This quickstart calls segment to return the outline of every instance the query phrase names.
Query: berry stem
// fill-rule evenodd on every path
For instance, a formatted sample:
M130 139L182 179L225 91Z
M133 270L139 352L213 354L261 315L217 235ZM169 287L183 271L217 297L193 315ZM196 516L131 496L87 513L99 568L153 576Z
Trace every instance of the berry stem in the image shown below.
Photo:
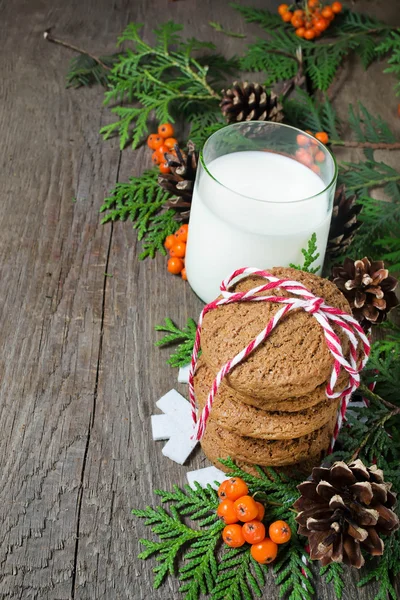
M362 142L342 140L330 140L330 144L336 146L340 146L352 148L369 148L377 150L379 149L386 150L400 150L400 142L391 143L377 142L379 143L369 142Z
M380 396L369 389L365 384L361 383L357 390L368 399L376 402L382 404L391 411L396 411L397 409L400 414L400 408L384 399Z
M100 58L79 47L52 36L50 30L46 30L43 34L44 39L48 41L64 47L79 53L83 55L87 55L100 65L107 70L111 70L111 68L104 63Z

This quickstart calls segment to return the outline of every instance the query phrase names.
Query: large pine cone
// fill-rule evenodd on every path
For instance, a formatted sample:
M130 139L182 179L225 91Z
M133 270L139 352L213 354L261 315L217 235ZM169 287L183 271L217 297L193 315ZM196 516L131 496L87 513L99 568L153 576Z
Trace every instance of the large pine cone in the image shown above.
M281 103L278 101L278 97L274 92L268 93L263 86L257 83L239 82L234 82L231 88L227 90L223 90L223 98L220 104L221 110L228 123L233 123L252 120L280 122L283 118L283 111Z
M334 562L341 562L359 568L365 563L360 548L372 555L383 555L384 544L379 535L389 535L399 528L399 519L391 509L395 505L396 497L390 490L391 484L384 481L384 473L375 466L367 468L359 459L348 465L343 462L335 462L331 468L317 467L313 469L311 480L304 482L297 487L302 496L294 504L295 509L299 511L296 520L299 524L298 534L308 536L311 559L318 559L325 565Z
M328 240L327 251L331 257L336 257L345 252L352 241L357 230L361 226L361 222L357 221L357 217L363 207L359 204L355 204L357 196L353 195L346 198L346 190L345 185L341 185L336 190Z
M179 221L188 221L190 213L194 182L195 180L198 162L198 155L193 142L188 141L186 154L176 144L174 148L176 155L169 153L165 155L167 163L171 170L171 174L160 174L158 178L158 184L173 195L166 204L166 208L172 208L176 210L176 219Z
M334 266L330 278L345 295L351 306L353 315L360 323L364 330L368 331L372 324L378 324L385 320L389 311L399 303L394 291L398 281L385 269L383 261L370 261L367 257L355 261L347 257L342 266Z

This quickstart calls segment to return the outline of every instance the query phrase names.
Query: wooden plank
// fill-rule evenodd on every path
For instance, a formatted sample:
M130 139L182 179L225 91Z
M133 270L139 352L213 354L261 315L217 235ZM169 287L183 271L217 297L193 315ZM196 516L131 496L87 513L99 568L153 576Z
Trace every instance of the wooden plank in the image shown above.
M0 598L70 598L74 568L83 465L94 407L103 314L104 277L111 232L99 226L98 208L106 189L116 180L120 154L116 143L102 145L98 133L104 113L99 103L93 111L98 90L69 91L65 89L65 73L70 57L66 51L44 42L42 33L46 26L57 24L60 30L80 32L84 37L98 35L105 17L98 2L70 2L66 11L64 2L19 2L2 3L2 32L7 34L2 45L0 68L2 75L0 122L2 134L0 179L1 207L0 263L1 267L0 305L1 351L0 454Z

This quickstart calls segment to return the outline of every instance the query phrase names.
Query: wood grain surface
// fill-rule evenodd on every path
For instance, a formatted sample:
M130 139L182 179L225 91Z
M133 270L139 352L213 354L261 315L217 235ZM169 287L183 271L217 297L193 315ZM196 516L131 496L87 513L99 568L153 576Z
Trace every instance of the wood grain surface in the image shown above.
M218 21L234 31L261 34L257 27L246 26L225 0L67 0L0 0L0 133L0 349L0 598L42 600L139 599L169 600L178 596L176 581L168 580L158 591L152 591L152 562L137 561L138 538L146 534L144 526L131 518L130 509L156 502L151 490L185 483L185 471L208 464L199 450L183 468L162 457L160 444L151 441L149 418L155 408L155 401L173 387L184 388L176 384L176 372L165 365L168 351L154 349L154 325L169 316L182 325L202 307L186 283L166 273L164 257L139 263L136 237L129 223L100 226L99 208L106 193L116 184L150 165L147 150L119 152L117 140L103 142L97 131L113 118L102 105L102 89L66 90L64 79L71 53L43 40L43 31L51 26L55 35L98 53L112 52L117 36L129 21L143 21L145 37L158 22L172 18L184 25L186 35L214 41L225 54L239 53L247 42L223 36L209 27L208 20ZM352 63L342 72L335 94L340 113L358 99L392 123L398 110L390 76L384 76L378 63L365 74L358 63ZM347 573L344 599L372 600L378 587L357 590L358 572ZM399 17L397 0L356 4L392 22ZM317 599L334 599L333 589L319 581ZM252 0L243 4L276 8L278 1ZM271 579L264 598L279 598ZM345 155L355 159L357 150Z

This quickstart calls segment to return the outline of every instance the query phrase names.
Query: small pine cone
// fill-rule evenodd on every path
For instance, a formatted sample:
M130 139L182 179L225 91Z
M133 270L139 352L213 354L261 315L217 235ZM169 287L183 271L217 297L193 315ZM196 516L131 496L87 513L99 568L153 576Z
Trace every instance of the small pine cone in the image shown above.
M394 277L389 275L389 271L385 269L383 261L371 261L366 257L361 260L354 261L350 258L346 257L342 266L335 265L332 269L331 279L346 297L350 304L353 315L359 322L365 331L369 330L372 324L378 324L385 320L390 310L399 304L395 292L397 281Z
M239 82L234 82L232 87L227 90L223 90L223 98L220 104L221 110L228 123L233 123L253 120L281 122L283 118L283 109L281 104L278 100L278 96L274 92L268 93L264 87L257 83Z
M187 153L182 152L177 144L174 148L176 155L170 154L166 154L166 160L172 173L166 174L160 174L158 178L158 184L173 195L164 206L167 208L173 208L176 212L176 217L178 221L188 221L190 213L194 182L195 180L198 162L198 154L193 143L190 140L187 145Z
M328 240L327 251L330 256L334 258L344 253L353 240L356 231L361 226L361 222L357 221L357 217L363 207L355 203L356 199L355 194L346 198L346 190L345 185L342 185L336 190Z
M384 473L374 465L368 468L359 459L348 465L343 462L335 462L330 468L318 467L313 469L311 478L298 486L301 496L294 504L294 508L299 511L296 520L299 524L298 533L308 537L310 548L310 557L321 561L324 566L332 562L341 562L359 569L364 563L361 549L374 556L383 555L384 543L380 537L381 533L387 537L399 528L399 519L392 509L396 501L396 495L391 491L391 483L384 482Z

